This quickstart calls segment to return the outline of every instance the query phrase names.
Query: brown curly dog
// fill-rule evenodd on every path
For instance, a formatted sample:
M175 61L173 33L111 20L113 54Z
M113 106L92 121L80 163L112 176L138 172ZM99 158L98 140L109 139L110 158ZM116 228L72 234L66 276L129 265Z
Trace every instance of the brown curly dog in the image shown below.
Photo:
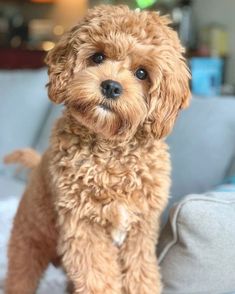
M41 277L50 262L56 262L60 257L62 265L73 284L73 293L90 294L157 294L161 292L161 279L155 253L155 248L159 230L159 218L167 203L170 180L170 161L164 138L171 130L179 110L188 104L189 92L188 82L190 75L182 55L183 49L176 34L169 26L169 20L155 12L130 11L126 6L101 6L89 11L86 17L63 37L48 55L46 61L49 67L49 98L56 103L62 103L66 106L63 115L57 122L52 133L49 149L45 153L39 163L37 156L31 154L38 164L32 171L31 177L16 214L9 247L9 265L6 286L6 294L34 294Z

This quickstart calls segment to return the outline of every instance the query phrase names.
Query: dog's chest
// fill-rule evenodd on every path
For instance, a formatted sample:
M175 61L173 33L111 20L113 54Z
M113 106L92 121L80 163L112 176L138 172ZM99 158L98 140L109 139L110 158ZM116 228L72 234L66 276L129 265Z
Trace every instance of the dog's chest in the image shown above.
M110 233L115 244L120 245L124 242L127 233L132 224L137 222L144 217L148 215L152 207L157 207L159 201L157 196L160 184L157 179L156 175L161 172L165 173L161 164L159 169L157 165L157 148L150 150L137 148L133 151L125 150L122 152L112 152L108 150L97 152L91 152L89 147L80 150L73 147L72 151L62 153L56 159L51 167L51 174L56 189L55 191L57 196L56 207L57 211L62 210L66 210L76 217L77 220L86 218L104 226L111 224Z
M101 199L105 198L106 193L108 197L114 197L113 193L114 194L121 197L124 193L126 195L135 190L139 189L142 184L142 177L141 173L142 169L147 170L148 168L144 162L141 162L140 159L133 156L120 157L112 156L104 158L92 155L88 157L84 156L78 159L72 164L70 168L67 168L67 172L70 173L71 185L75 184L79 185L81 191L90 191L96 199Z
M148 197L150 186L152 190L156 180L156 173L154 153L153 154L144 149L136 149L133 151L127 150L121 151L110 151L110 150L95 152L91 152L89 148L79 150L74 147L73 152L64 153L60 159L52 165L57 168L52 173L57 190L61 196L62 204L65 203L64 198L68 198L67 202L71 202L81 206L96 205L105 205L114 201L122 201L133 202L138 206L143 206L146 198Z

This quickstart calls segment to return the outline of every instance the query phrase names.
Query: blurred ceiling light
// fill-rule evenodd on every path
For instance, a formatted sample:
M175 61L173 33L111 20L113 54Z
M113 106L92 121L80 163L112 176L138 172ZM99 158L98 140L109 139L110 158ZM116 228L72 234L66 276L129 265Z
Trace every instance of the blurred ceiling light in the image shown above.
M63 34L64 33L64 29L62 25L56 25L53 29L53 33L57 36L59 36Z
M48 51L52 49L53 49L53 48L55 44L54 42L48 41L44 41L42 44L42 48L44 51Z
M69 28L73 25L77 23L84 15L85 14L88 7L88 0L56 0L55 2L53 16L56 25L58 25L62 26L63 30L65 30Z

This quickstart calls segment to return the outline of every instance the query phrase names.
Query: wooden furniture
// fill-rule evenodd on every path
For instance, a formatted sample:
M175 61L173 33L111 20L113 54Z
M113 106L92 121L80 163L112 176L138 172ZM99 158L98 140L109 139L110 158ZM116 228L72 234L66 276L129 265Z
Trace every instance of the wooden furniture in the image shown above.
M35 50L22 49L6 48L0 48L0 69L33 69L40 68L44 66L44 60L46 53L45 51Z

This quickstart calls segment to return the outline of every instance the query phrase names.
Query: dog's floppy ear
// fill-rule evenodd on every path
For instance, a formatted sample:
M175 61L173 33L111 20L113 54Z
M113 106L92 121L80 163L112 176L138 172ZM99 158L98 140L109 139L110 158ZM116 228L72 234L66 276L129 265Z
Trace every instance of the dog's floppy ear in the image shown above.
M188 106L190 98L190 94L189 81L191 76L185 59L183 56L184 50L179 41L177 34L169 27L165 26L167 34L167 40L163 46L160 53L156 55L156 62L158 69L155 77L153 77L153 85L150 91L150 113L148 118L148 122L150 125L150 130L156 138L160 139L168 135L171 131L179 111L179 110ZM163 22L168 25L169 21L167 18L161 17Z
M151 99L156 99L156 104L155 109L151 115L151 130L155 137L159 139L168 135L171 131L178 114L179 110L187 107L189 103L190 98L189 81L189 73L185 64L183 60L179 60L177 67L170 73L163 74L162 79L159 86L159 90L153 91Z
M49 51L45 60L48 67L49 82L47 86L48 86L48 93L49 97L53 102L57 103L61 103L65 100L66 96L66 88L68 80L70 79L73 73L73 69L75 62L75 55L71 47L71 37L72 31L65 33L52 50Z

